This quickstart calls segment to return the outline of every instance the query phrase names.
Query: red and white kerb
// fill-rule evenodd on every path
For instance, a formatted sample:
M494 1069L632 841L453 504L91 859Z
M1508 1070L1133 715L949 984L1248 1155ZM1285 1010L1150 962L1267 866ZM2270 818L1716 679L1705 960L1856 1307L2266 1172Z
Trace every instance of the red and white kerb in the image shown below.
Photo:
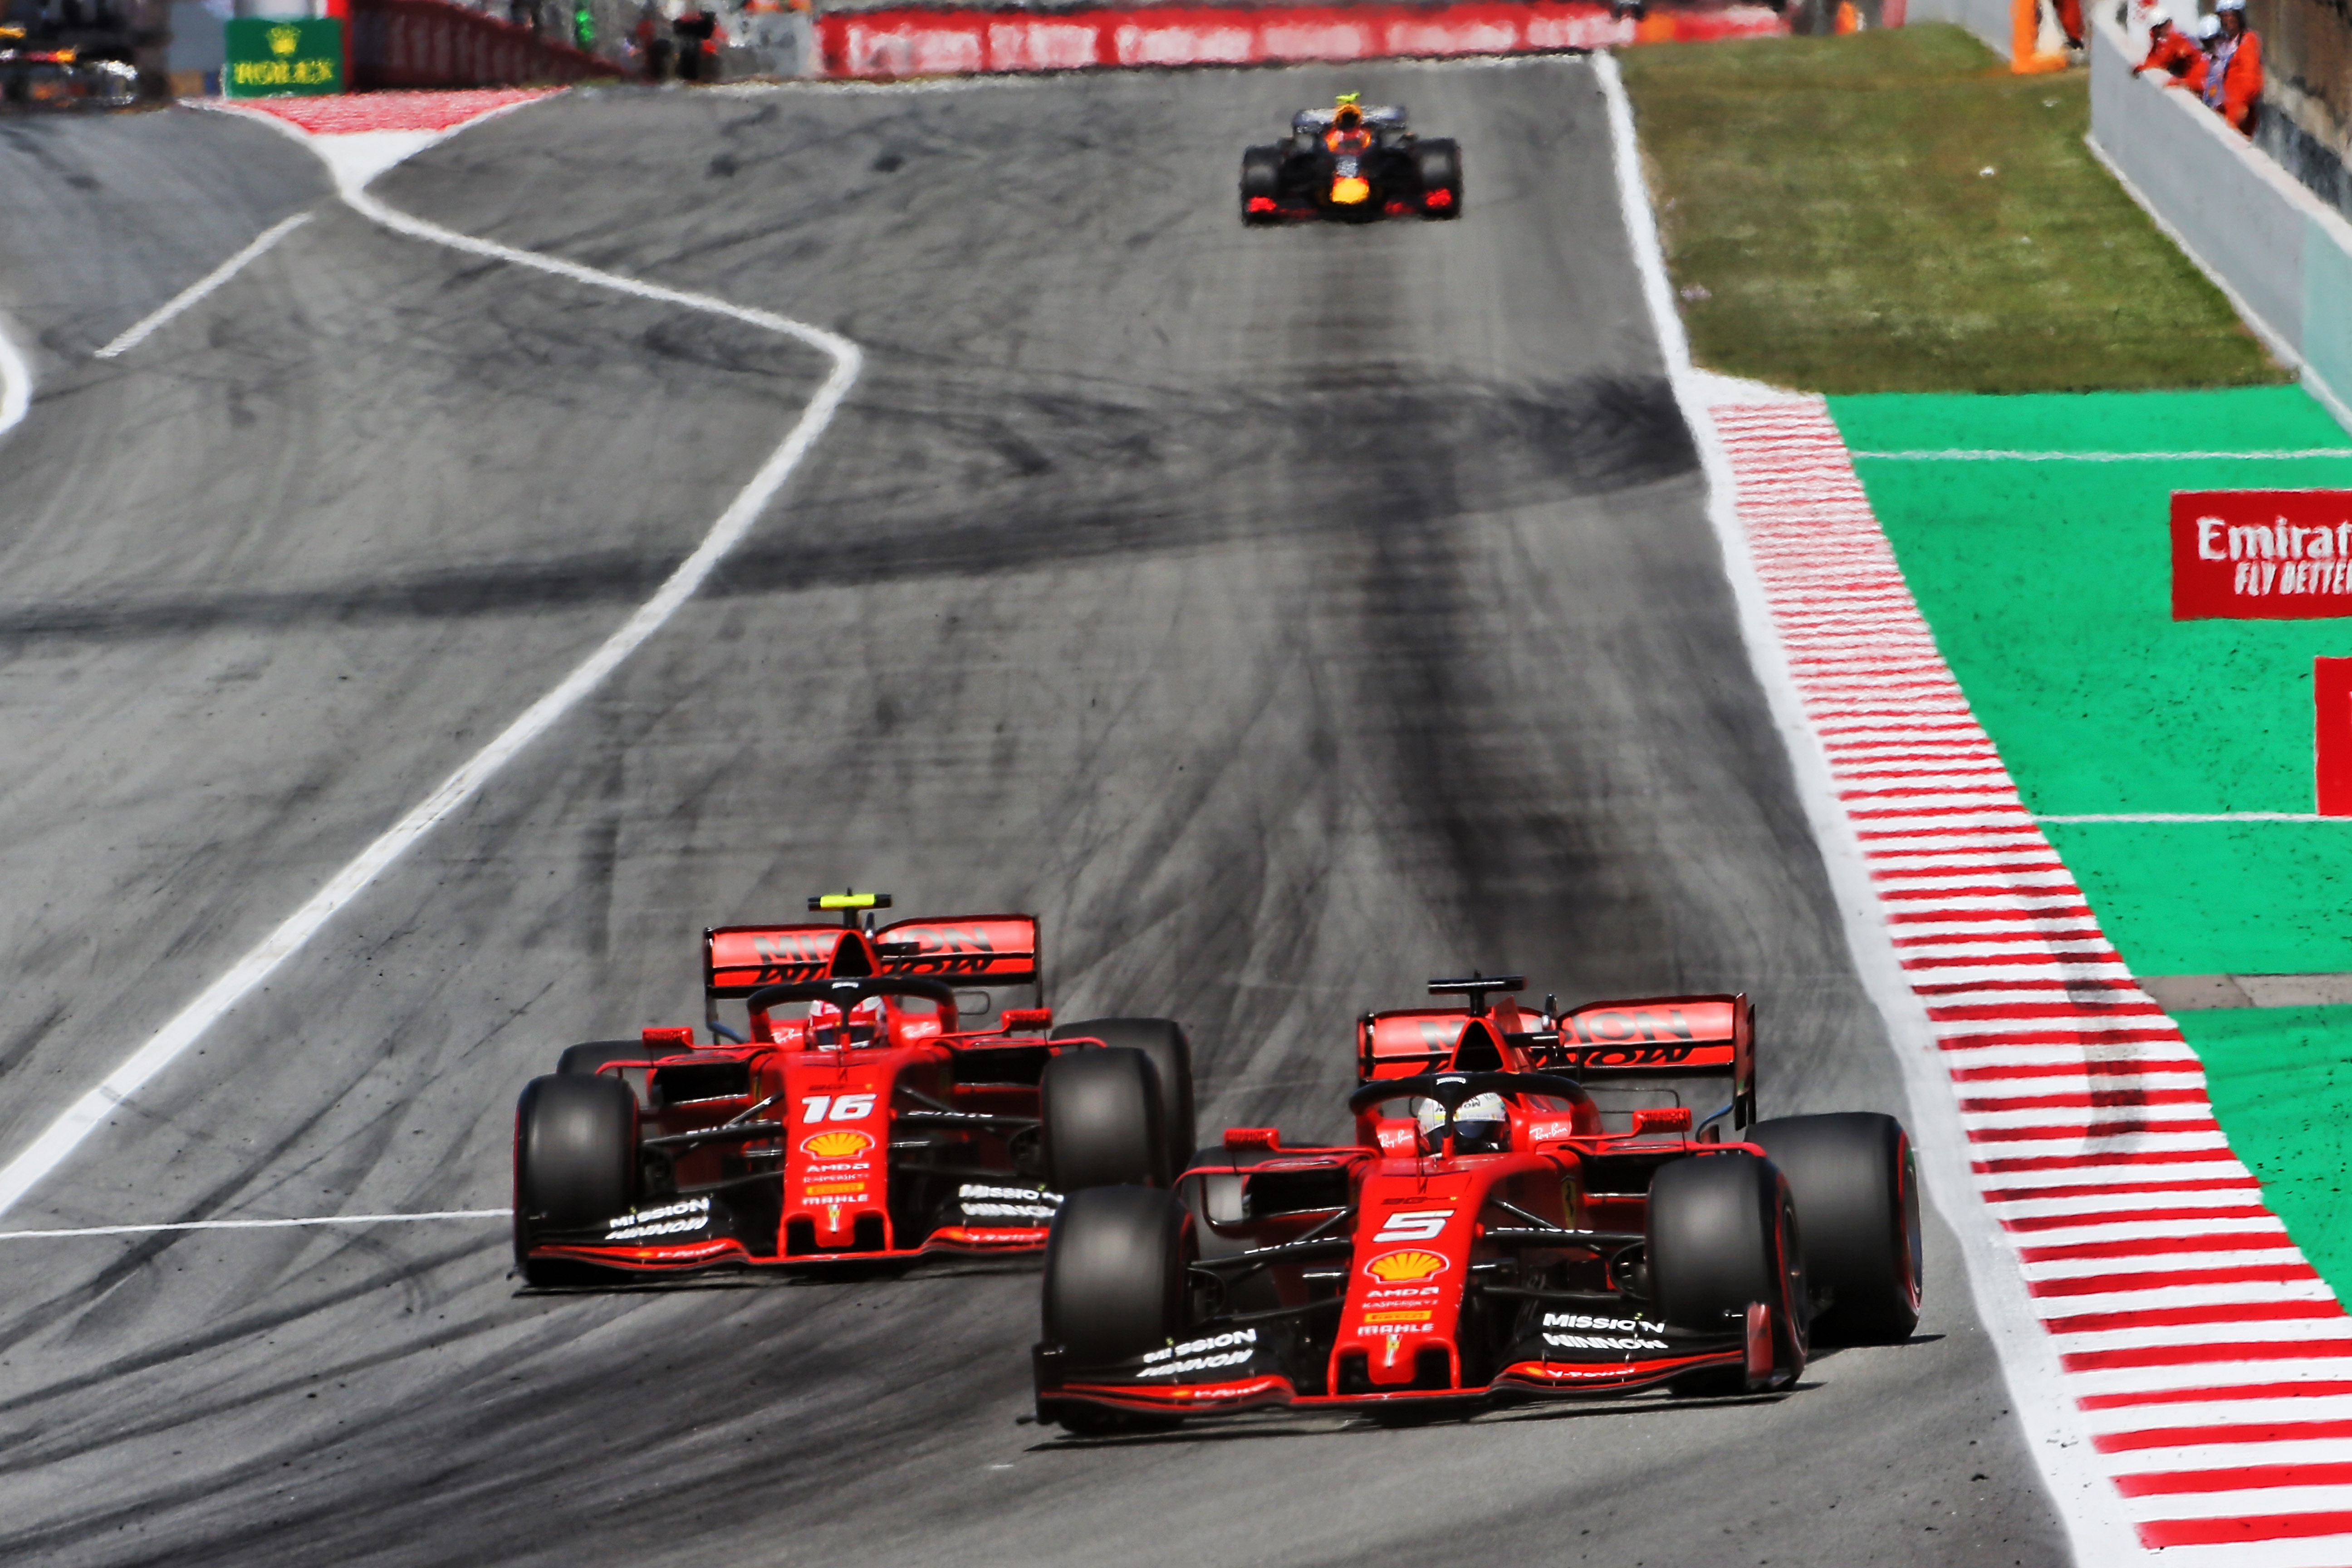
M1712 414L1734 474L1736 507L1799 693L1859 843L1905 974L1929 1016L1967 1134L1979 1194L2007 1238L2093 1443L2144 1545L2170 1563L2293 1565L2352 1563L2352 1321L2292 1240L2215 1121L2198 1058L2107 942L2082 891L2031 816L1919 614L1822 401L1718 404Z

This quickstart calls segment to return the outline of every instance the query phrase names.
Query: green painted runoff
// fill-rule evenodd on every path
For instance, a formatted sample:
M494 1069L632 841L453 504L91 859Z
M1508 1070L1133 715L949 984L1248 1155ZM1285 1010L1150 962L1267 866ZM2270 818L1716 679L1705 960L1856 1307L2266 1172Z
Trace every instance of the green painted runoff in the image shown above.
M1878 394L1830 399L1831 413L1856 453L1985 450L2093 453L2337 448L2341 458L2090 461L1857 459L1856 468L1924 615L2031 809L2041 814L2306 812L2313 810L2313 657L2352 655L2352 620L2172 622L2169 616L2168 498L2174 489L2352 487L2352 439L2298 387L2013 396ZM2352 971L2352 821L2342 824L2055 825L2049 831L2125 957L2139 973Z
M2340 1298L2352 1294L2352 1209L2344 1197L2352 1179L2352 1121L2342 1111L2352 1093L2352 1006L2240 1010L2189 1013L2178 1016L2185 1036L2205 1064L2210 1096L2237 1155L2263 1183L2264 1202L2286 1223L2290 1236Z

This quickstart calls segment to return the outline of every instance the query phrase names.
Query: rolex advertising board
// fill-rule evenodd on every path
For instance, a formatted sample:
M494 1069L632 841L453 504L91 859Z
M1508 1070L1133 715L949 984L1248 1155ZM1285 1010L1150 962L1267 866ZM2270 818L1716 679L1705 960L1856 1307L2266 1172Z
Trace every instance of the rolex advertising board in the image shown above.
M229 98L337 94L344 90L344 23L339 18L307 18L236 17L226 22L226 64L223 73L223 90Z

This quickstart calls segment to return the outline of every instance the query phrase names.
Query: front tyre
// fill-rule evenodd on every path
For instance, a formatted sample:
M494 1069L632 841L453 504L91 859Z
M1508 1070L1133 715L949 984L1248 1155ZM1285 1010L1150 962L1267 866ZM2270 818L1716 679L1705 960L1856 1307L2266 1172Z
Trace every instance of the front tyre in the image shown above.
M1061 1347L1072 1367L1105 1368L1169 1344L1185 1327L1187 1209L1172 1192L1124 1185L1072 1192L1055 1221L1044 1259L1043 1327L1045 1342Z
M1171 1153L1167 1144L1158 1072L1148 1055L1137 1048L1115 1047L1073 1049L1048 1061L1040 1082L1042 1135L1049 1184L1067 1195L1087 1188L1129 1185L1166 1189L1171 1184Z
M1462 160L1458 144L1448 138L1420 142L1412 150L1416 174L1423 191L1423 215L1433 219L1451 219L1460 217L1464 202Z
M528 1257L539 1234L582 1229L629 1211L635 1203L638 1163L638 1106L627 1084L610 1075L558 1074L531 1079L518 1101L515 1138L514 1221L518 1263L527 1281L535 1286L572 1282L578 1269Z
M1806 1279L1818 1306L1813 1330L1826 1341L1861 1344L1902 1343L1916 1328L1922 1301L1923 1244L1915 1161L1906 1132L1895 1118L1878 1113L1849 1112L1776 1119L1755 1124L1746 1138L1764 1149L1786 1176L1801 1219Z
M1790 1184L1771 1162L1743 1152L1679 1158L1658 1168L1649 1192L1647 1261L1652 1310L1672 1327L1714 1335L1741 1333L1749 1303L1761 1302L1770 1309L1774 1330L1776 1382L1792 1381L1802 1369L1807 1349L1803 1254ZM1737 1392L1744 1374L1709 1373L1685 1379L1682 1393Z
M1272 146L1246 148L1243 158L1240 180L1241 218L1247 225L1269 225L1278 220L1277 205L1283 161L1281 149Z

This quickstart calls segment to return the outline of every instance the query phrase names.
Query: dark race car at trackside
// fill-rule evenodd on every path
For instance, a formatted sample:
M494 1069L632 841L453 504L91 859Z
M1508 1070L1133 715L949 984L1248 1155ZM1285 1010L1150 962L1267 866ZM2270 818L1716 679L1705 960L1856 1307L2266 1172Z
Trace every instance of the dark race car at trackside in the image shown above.
M812 910L840 910L841 923L718 928L704 933L707 1044L690 1027L646 1028L639 1039L578 1044L521 1092L516 1119L514 1221L517 1263L530 1286L596 1283L615 1272L664 1274L719 1266L810 1266L1036 1250L1066 1194L1101 1184L1170 1183L1193 1136L1190 1041L1171 1019L1108 1018L1055 1027L1044 1005L997 1007L994 989L1016 986L1044 999L1036 917L1021 913L908 921L874 930L870 910L889 905L888 895L842 894L810 900ZM720 1001L745 1002L744 1035L719 1023ZM996 1018L984 1028L962 1026L971 1013Z
M1300 110L1286 142L1246 148L1243 157L1240 187L1243 222L1259 225L1326 217L1349 221L1370 221L1386 216L1459 217L1463 205L1462 159L1457 144L1452 140L1419 138L1409 127L1402 106L1363 108L1348 93L1331 109Z
M1071 1194L1054 1227L1044 1274L1044 1339L1033 1352L1037 1417L1086 1436L1264 1406L1360 1408L1383 1420L1511 1399L1662 1389L1694 1394L1790 1388L1816 1337L1893 1343L1909 1337L1919 1314L1922 1247L1908 1135L1893 1117L1858 1112L1756 1121L1752 1008L1744 995L1700 995L1592 1004L1564 1015L1487 998L1524 984L1512 977L1432 982L1433 993L1466 995L1467 1005L1369 1015L1359 1023L1352 1145L1288 1147L1275 1129L1235 1128L1197 1155L1173 1191L1114 1187Z

